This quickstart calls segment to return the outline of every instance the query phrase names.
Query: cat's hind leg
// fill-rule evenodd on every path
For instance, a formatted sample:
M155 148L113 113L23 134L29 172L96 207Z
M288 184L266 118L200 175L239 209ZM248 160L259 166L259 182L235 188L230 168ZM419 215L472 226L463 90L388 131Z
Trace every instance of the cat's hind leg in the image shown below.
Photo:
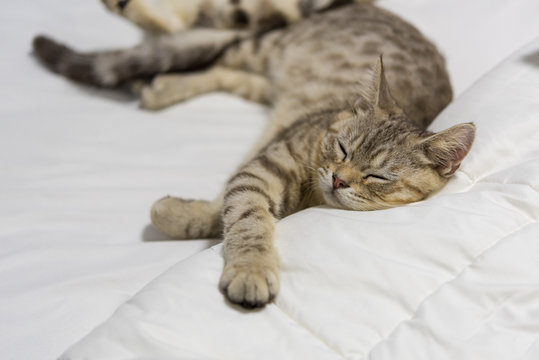
M163 108L174 104L207 93L217 91L224 91L238 95L248 100L261 103L266 104L271 102L271 87L268 81L264 76L239 70L217 66L208 70L196 73L182 74L167 74L158 76L153 80L151 84L143 88L141 94L141 107L154 110Z
M200 200L187 200L179 198L169 197L165 197L155 202L152 207L151 212L151 220L153 225L161 231L172 238L181 239L219 238L222 234L221 207L220 201L211 202Z

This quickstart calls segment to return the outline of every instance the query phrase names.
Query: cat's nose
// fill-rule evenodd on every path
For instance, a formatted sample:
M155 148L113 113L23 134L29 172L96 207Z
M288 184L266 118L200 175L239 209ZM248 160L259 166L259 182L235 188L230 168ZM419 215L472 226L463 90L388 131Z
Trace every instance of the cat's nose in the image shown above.
M333 181L333 188L335 189L344 188L348 188L349 186L346 182L339 178L337 174L334 173L332 177Z

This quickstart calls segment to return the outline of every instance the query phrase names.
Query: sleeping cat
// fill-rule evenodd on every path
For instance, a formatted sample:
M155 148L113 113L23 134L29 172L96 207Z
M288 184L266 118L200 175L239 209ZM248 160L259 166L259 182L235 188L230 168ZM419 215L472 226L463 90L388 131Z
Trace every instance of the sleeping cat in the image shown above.
M264 306L277 295L279 288L279 259L273 243L275 221L307 207L321 205L354 210L378 210L406 204L425 199L445 185L470 150L476 132L472 123L458 125L436 134L425 129L451 99L452 92L443 57L415 28L396 16L371 4L354 3L318 13L289 26L262 33L256 32L239 37L226 30L197 29L178 34L147 38L140 46L125 50L81 54L42 36L34 40L35 54L50 68L72 79L101 86L114 86L149 76L157 75L141 92L142 104L148 108L159 108L211 91L226 91L272 106L271 121L257 147L227 183L221 196L213 201L189 200L167 197L156 202L150 211L153 224L166 234L178 238L224 237L225 266L220 281L220 289L231 302L247 307ZM183 73L162 74L174 71Z

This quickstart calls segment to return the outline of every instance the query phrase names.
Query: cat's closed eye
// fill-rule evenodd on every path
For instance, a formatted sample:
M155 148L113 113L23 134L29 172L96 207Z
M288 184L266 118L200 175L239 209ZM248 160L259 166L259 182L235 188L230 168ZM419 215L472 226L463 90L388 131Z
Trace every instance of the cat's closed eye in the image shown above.
M344 146L340 140L337 140L337 141L339 148L343 155L341 159L342 161L346 160L346 159L348 155L346 150Z
M368 174L364 176L364 179L369 179L381 181L389 181L391 180L383 176L376 174Z

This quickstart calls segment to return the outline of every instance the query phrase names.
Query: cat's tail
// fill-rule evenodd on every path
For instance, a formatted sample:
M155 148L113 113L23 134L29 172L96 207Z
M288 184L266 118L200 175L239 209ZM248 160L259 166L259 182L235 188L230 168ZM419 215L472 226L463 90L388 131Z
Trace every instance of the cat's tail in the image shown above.
M183 239L218 238L222 236L221 204L218 202L211 202L199 200L188 200L170 197L164 197L153 204L151 211L151 220L153 225L161 231L172 238Z
M64 45L60 44L45 36L37 36L33 42L33 47L34 55L48 68L52 71L78 82L100 85L107 81L101 78L95 69L95 60L96 54L81 54Z
M238 41L241 35L234 31L222 31L199 29L167 36L149 36L140 44L134 47L120 50L80 53L43 35L35 37L33 44L33 51L36 57L47 67L51 70L77 82L105 87L115 87L133 80L148 78L160 73L190 71L206 67L212 64L231 45Z

